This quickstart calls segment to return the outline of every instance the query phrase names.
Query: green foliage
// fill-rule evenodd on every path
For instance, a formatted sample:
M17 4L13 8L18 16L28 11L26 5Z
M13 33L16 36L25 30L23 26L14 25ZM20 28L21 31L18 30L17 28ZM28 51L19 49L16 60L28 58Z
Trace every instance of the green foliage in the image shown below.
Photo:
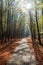
M23 11L22 8L19 7L19 3L21 2L19 0L6 0L3 3L4 6L3 6L3 18L2 18L3 20L2 20L2 27L3 27L3 31L6 31L7 30L8 31L7 28L10 29L11 34L13 32L15 34L15 32L18 34L21 34L21 31L23 33L25 32L26 33L27 31L30 32L30 23L29 23L29 16L26 15L26 12ZM43 19L43 16L40 16L37 14L40 17L38 18L38 25L39 25L39 29L40 31L43 31L43 29L41 28L42 27L42 23L43 23L42 20ZM43 0L40 0L41 3L40 6L39 5L36 5L39 6L40 11L43 6L42 2L43 3ZM34 20L35 20L34 16L32 15ZM31 2L36 0L31 0ZM37 27L35 27L37 32ZM33 8L34 12L36 11ZM36 25L36 23L33 24ZM18 14L18 13L20 13ZM33 28L33 29L35 29ZM14 32L14 31L16 31ZM38 1L37 1L38 2ZM13 4L12 3L13 3ZM41 8L40 7L41 7ZM35 15L35 14L34 14ZM20 16L19 15L20 15ZM19 16L19 17L18 17ZM33 21L34 22L34 21ZM31 24L32 25L32 24Z

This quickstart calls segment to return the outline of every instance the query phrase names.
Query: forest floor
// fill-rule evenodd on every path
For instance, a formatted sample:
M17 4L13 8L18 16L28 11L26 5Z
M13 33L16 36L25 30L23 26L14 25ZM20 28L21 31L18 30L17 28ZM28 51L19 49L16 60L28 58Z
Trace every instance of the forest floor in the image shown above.
M41 47L40 45L37 46L37 43L36 46L34 47L34 45L32 44L32 40L31 37L27 37L27 38L12 39L12 41L11 40L8 42L7 43L0 44L0 65L7 65L7 62L9 60L9 57L11 57L14 54L14 49L20 45L21 42L21 40L26 39L24 40L25 43L25 40L26 40L26 43L32 49L32 54L34 54L35 55L35 57L38 57L36 58L38 61L37 65L43 65L43 47ZM37 47L39 47L37 48ZM35 47L36 47L36 48ZM37 49L36 48L37 48ZM39 49L38 49L39 48Z

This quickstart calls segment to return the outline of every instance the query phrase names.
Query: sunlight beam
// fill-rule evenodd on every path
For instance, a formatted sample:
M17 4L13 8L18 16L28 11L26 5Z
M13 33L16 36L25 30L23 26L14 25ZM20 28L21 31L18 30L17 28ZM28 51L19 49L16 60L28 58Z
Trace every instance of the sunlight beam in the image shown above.
M28 9L31 9L32 8L32 4L30 3L29 3L24 6Z

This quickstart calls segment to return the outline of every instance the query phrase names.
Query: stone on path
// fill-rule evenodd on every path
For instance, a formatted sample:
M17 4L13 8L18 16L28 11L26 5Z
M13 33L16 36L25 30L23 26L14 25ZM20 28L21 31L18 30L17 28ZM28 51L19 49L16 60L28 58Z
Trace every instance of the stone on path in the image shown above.
M25 39L21 40L20 46L19 44L15 49L14 51L13 49L14 53L11 57L10 56L7 64L8 65L36 65L36 59L34 55L33 55L31 50L32 50L27 44Z

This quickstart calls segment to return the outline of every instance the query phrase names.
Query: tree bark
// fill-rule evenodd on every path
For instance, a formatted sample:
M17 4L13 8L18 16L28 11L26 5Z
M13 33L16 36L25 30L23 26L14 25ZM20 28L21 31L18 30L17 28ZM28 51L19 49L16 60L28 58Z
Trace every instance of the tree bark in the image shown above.
M2 23L3 11L3 0L0 0L1 4L0 5L0 29L1 35L0 33L1 44L3 41L3 30Z

